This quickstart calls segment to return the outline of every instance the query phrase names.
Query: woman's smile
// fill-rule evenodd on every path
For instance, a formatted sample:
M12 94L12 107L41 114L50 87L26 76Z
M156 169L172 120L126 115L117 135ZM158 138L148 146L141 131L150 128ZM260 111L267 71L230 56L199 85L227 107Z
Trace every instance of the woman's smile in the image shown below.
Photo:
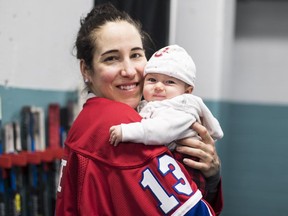
M122 90L126 90L127 91L135 89L139 84L140 83L135 83L131 84L123 84L116 86Z

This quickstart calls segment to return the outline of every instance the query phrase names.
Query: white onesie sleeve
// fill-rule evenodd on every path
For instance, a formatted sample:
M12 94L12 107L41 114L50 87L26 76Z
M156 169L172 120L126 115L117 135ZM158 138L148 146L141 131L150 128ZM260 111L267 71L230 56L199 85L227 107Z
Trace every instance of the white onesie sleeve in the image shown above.
M196 121L196 117L188 113L168 107L169 108L165 107L158 110L156 114L151 118L143 118L141 122L138 122L126 124L121 124L122 130L122 142L130 142L143 143L147 145L164 145L168 144L173 141L179 139L189 136L194 136L197 134L188 128Z

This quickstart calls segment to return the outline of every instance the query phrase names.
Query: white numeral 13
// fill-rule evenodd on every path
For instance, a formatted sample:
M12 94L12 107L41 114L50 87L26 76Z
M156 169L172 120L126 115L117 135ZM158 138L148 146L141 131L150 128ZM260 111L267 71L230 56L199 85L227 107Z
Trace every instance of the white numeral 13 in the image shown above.
M146 189L148 188L160 202L160 207L165 214L166 214L179 204L178 200L177 200L173 194L169 195L165 189L161 184L161 183L151 171L151 170L147 168L143 171L143 175L141 183L142 187ZM164 155L159 158L159 162L158 167L160 173L165 177L170 172L178 181L175 185L171 185L175 192L179 194L184 194L188 196L193 192L190 185L181 169L176 161L171 157L167 155Z

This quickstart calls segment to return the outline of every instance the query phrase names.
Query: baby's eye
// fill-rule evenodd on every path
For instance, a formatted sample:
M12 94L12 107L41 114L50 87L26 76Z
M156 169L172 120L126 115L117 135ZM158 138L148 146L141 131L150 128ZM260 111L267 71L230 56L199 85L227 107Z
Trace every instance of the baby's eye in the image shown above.
M172 80L167 80L166 83L169 84L174 84L176 83Z
M145 79L149 82L156 82L156 79L154 78L150 78L152 77Z

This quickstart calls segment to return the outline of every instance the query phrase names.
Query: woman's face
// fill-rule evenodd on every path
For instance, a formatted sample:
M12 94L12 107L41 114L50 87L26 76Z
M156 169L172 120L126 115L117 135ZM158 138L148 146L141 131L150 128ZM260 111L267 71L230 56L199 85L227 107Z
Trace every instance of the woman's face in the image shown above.
M85 67L84 74L82 69L84 62L81 63L81 70L84 77L89 80L90 88L98 97L102 97L121 102L129 105L134 108L138 105L142 95L143 79L143 73L144 67L147 61L143 47L142 41L140 35L134 26L124 21L118 22L108 22L95 33L95 44L96 50L93 57L92 70L90 70Z

